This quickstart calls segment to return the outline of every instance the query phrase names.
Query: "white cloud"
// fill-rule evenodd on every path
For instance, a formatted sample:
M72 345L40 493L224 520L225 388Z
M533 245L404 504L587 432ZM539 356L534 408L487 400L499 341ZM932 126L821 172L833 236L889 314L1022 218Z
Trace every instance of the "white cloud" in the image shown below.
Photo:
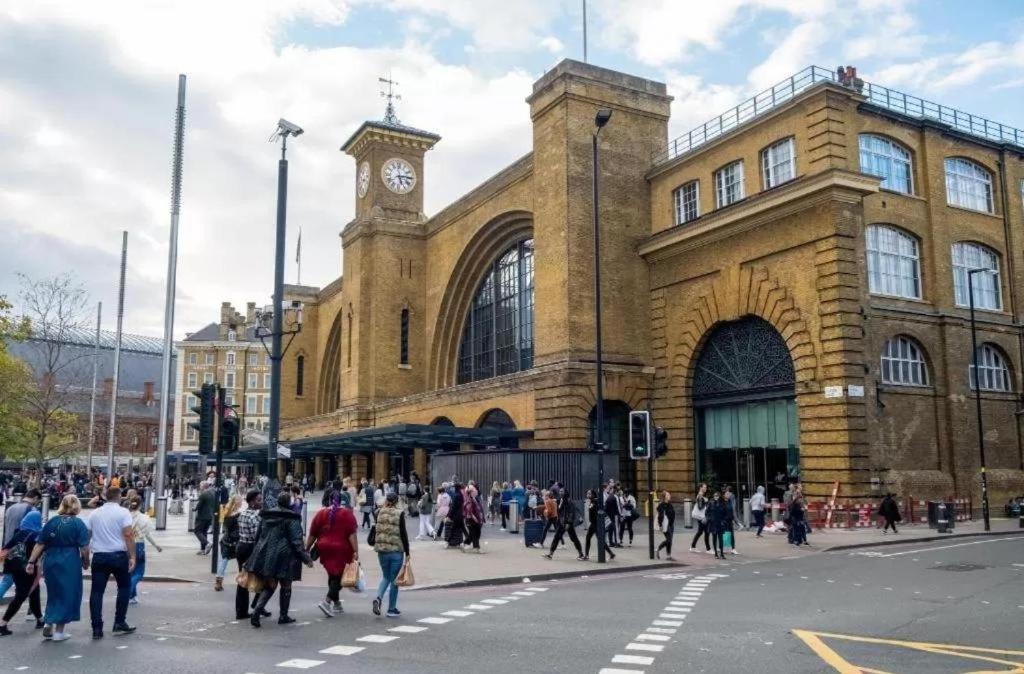
M565 48L563 42L556 37L552 36L546 36L540 40L540 45L549 51L553 54L560 54L564 52Z
M971 46L960 53L947 53L882 68L871 75L872 81L891 86L906 86L925 92L942 93L947 90L974 85L986 79L991 80L993 88L1009 88L1024 75L1024 38L1012 43L991 41Z

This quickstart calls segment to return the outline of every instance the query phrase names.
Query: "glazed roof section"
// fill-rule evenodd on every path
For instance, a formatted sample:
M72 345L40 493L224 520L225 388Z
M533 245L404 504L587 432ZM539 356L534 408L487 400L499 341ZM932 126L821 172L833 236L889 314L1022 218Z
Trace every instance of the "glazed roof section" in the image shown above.
M163 349L163 340L159 338L123 333L122 338L122 351L131 351L135 352L162 355ZM65 335L64 343L93 347L95 345L96 335L95 331L87 328L67 328ZM100 347L104 349L114 349L116 342L116 332L100 330Z
M827 83L843 86L836 71L816 66L809 66L785 80L740 103L736 107L668 142L668 146L652 157L653 166L657 166L681 157L722 136L744 126L789 101L810 88ZM930 120L947 126L962 133L992 142L1011 144L1024 148L1024 130L1018 129L908 94L868 82L858 81L856 90L867 99L867 103L897 114L917 120Z

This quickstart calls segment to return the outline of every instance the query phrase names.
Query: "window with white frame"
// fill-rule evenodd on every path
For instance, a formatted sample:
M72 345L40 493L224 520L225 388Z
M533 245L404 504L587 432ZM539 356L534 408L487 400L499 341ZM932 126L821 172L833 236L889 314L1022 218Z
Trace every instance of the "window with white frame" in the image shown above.
M257 409L257 395L247 395L246 398L245 412L248 414L255 414Z
M268 415L270 414L270 409L271 397L268 395L263 396L263 414Z
M974 304L975 308L991 310L1001 310L1001 284L999 270L999 261L997 253L988 247L972 242L957 242L952 245L952 254L955 301L958 306L970 306L970 299L968 293L968 271L975 269L992 270L988 272L975 273L970 282L973 286Z
M913 340L904 336L896 336L886 342L881 355L881 364L882 382L886 384L909 386L928 386L927 366L924 357L922 348Z
M188 394L186 398L185 405L185 414L194 414L192 408L199 405L199 398L192 394Z
M225 396L225 404L229 406L234 405L235 397L233 392L228 391Z
M993 195L991 174L983 167L969 160L961 158L946 158L945 163L945 171L947 198L947 204L984 212L993 213Z
M728 165L715 172L716 208L722 208L743 199L744 195L743 161L739 160Z
M198 354L194 352L190 353L189 352L188 361L189 365L196 365L198 361Z
M227 340L232 342L236 341L237 335L236 331L232 329L228 331L227 336Z
M197 383L198 379L197 377L197 373L193 372L189 372L187 376L187 385L189 388L193 388L197 387Z
M258 355L254 353L248 355L248 365L252 367L258 366Z
M215 364L215 354L211 353L205 353L205 364L209 366Z
M906 194L913 194L911 157L910 153L901 146L885 137L869 134L861 134L859 138L860 166L862 172L882 178L881 187Z
M225 371L225 388L230 389L235 388L235 371Z
M190 425L186 424L185 431L185 439L188 441L196 441L196 429Z
M788 138L777 142L762 151L762 170L764 189L770 189L795 178L795 144L793 138Z
M268 374L264 374L263 381L263 388L268 389L272 388L271 387L271 376L268 372Z
M214 383L214 374L212 373L204 373L204 383L206 384L210 384Z
M258 375L254 373L249 373L247 377L247 388L254 389L258 387Z
M674 191L674 201L675 207L676 225L680 225L699 218L699 181L693 180L681 186Z
M228 366L235 366L236 362L236 356L235 352L229 351L226 355L226 359L225 364Z
M1008 392L1012 390L1010 374L1006 359L999 348L992 344L985 343L978 347L977 356L978 370L980 374L980 389L984 391L991 391ZM969 365L969 374L970 386L972 390L977 387L974 362Z
M866 245L869 292L915 299L921 299L921 286L918 242L915 237L897 228L887 225L870 225L866 230Z

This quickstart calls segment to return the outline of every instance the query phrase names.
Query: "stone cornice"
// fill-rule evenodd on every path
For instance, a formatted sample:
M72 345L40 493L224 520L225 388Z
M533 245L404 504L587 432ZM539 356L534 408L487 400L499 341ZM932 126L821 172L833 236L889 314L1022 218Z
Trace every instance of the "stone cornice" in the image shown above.
M657 233L638 247L639 254L652 261L664 259L762 225L829 200L857 203L867 194L878 192L879 178L839 169L831 169L820 173L804 176L772 190L758 193L736 204L707 214L694 221Z
M378 122L367 121L363 123L343 145L340 150L354 157L360 156L368 143L379 142L419 150L426 151L430 149L440 140L440 136L425 131L409 128L392 127Z

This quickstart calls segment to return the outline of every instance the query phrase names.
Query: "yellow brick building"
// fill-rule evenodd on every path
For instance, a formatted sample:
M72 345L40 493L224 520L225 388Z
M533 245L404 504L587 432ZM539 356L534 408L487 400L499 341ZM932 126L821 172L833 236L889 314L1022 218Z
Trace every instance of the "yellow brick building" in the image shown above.
M614 115L599 137L600 214L607 443L613 451L625 450L627 411L648 408L669 434L667 457L657 462L657 483L686 495L703 476L739 485L740 494L761 483L775 496L797 474L811 496L826 496L838 480L842 496L872 496L889 489L914 496L977 495L979 466L966 286L969 268L993 270L974 275L987 460L993 500L1024 491L1020 410L1024 241L1024 132L870 84L849 73L810 68L676 140L667 138L671 98L662 84L566 59L539 79L528 94L534 144L523 157L431 217L422 212L430 150L441 138L390 119L364 123L341 147L356 163L356 214L340 235L345 275L322 289L292 286L285 295L306 305L306 324L283 363L283 439L312 448L319 439L405 424L517 430L519 447L576 450L587 447L595 400L591 144L596 110L608 107ZM317 473L384 474L426 465L426 452L412 446L398 456L368 440L330 466L316 459ZM300 357L307 387L294 394Z

